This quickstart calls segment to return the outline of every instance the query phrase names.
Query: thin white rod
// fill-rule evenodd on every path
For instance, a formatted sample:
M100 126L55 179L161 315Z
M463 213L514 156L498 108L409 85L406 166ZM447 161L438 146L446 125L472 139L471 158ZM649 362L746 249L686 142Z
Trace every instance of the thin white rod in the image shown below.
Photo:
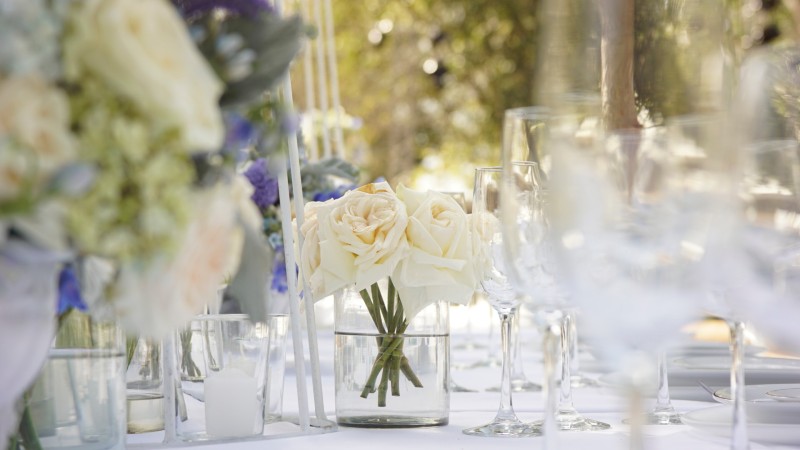
M305 106L306 112L312 119L308 121L309 125L306 138L309 142L310 155L306 155L310 161L317 161L319 158L319 149L316 126L313 119L316 104L314 85L314 67L312 55L312 42L307 39L304 46L303 53L303 69L305 89ZM310 13L309 0L301 0L301 15L308 21L310 21Z
M164 428L165 432L163 442L165 444L171 444L175 442L177 438L176 420L177 416L176 400L175 369L176 360L175 353L175 332L170 332L162 341L162 379L164 411Z
M322 8L320 0L314 0L314 9L315 21L319 29L319 33L315 44L318 74L318 87L320 98L320 109L323 143L323 157L328 158L332 157L331 148L330 133L327 119L329 106L328 104L327 75L325 59L324 36L323 27Z
M304 344L300 321L299 296L297 291L296 260L294 251L290 195L286 163L286 159L279 159L278 168L279 196L286 270L290 309L290 317L292 333L298 402L299 424L302 431L308 431L310 423L308 405L308 397L305 373L305 367ZM283 0L275 0L275 7L277 15L282 15L283 7ZM288 86L291 93L291 85L288 79L284 83L284 87ZM294 143L296 149L297 143L295 135Z
M308 284L304 282L305 302L306 306L305 310L306 316L310 362L312 373L312 384L316 418L326 420L325 413L321 377L314 305L313 301L310 297L310 290ZM292 183L294 207L298 230L302 228L304 217L304 204L297 137L296 133L288 136L289 159ZM291 79L288 75L284 83L284 100L291 109L293 103ZM302 248L303 242L303 235L298 233L298 248ZM290 245L294 248L293 242L289 243L284 237L284 248Z
M332 0L325 0L325 19L326 25L325 29L327 38L328 62L331 78L331 87L333 107L335 114L334 136L335 140L335 153L337 157L344 159L345 155L345 149L343 136L341 106L338 75L338 67L337 63L332 4Z
M281 160L278 169L279 193L286 268L287 281L290 304L290 314L295 363L297 392L298 397L300 426L302 430L308 430L309 424L308 397L305 374L305 359L303 345L303 339L300 320L299 300L295 267L296 263L292 235L292 222L288 178L285 161Z

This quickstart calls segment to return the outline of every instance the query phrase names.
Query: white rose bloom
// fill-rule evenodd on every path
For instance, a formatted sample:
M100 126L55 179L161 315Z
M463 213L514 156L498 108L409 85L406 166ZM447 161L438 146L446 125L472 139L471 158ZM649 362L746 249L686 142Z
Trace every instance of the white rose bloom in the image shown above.
M65 48L68 64L68 73L76 78L84 71L94 74L104 83L136 105L144 115L166 128L176 127L185 146L192 151L216 150L223 144L224 128L218 101L224 88L194 44L183 21L171 4L164 0L84 0L73 10L71 29Z
M405 208L387 183L375 183L350 191L339 199L313 205L311 209L316 211L316 225L311 211L304 227L304 234L307 242L301 257L305 275L318 287L312 293L313 299L319 299L351 284L357 291L363 289L383 278L390 276L399 262L407 255L408 245L405 234L408 219ZM313 247L314 234L320 242L317 249L306 248ZM315 224L319 229L313 233ZM320 261L315 265L317 256Z
M399 185L398 196L405 204L410 218L406 234L410 247L410 255L401 261L392 277L409 320L420 311L433 302L441 300L449 302L465 304L469 302L475 290L477 282L473 265L473 255L470 225L467 215L459 204L449 195L431 191L424 193L411 190Z
M70 131L70 114L68 100L62 92L36 76L25 76L0 80L0 201L11 199L20 194L23 186L32 182L36 185L43 183L57 170L76 157L76 148L73 136Z
M235 251L237 226L236 219L236 204L232 199L230 186L220 186L209 191L198 194L194 206L194 215L185 232L176 254L157 258L151 263L131 262L120 266L115 293L114 306L124 326L143 335L158 337L184 324L197 314L201 313L206 305L217 302L219 286L230 272Z
M302 228L299 230L303 237L303 242L300 252L300 275L299 284L304 278L307 282L312 292L312 298L319 299L323 297L322 293L325 291L323 271L318 270L320 264L319 227L317 213L318 209L324 202L307 202L304 207L304 219ZM296 219L294 229L297 230ZM329 200L324 203L332 202L335 200ZM297 238L295 242L300 242Z

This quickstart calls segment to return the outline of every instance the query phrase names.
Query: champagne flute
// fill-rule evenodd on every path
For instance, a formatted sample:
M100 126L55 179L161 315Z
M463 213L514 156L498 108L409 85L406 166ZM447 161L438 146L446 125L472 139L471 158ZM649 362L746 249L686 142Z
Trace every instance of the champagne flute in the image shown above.
M472 215L472 228L476 251L476 265L479 275L481 286L487 295L487 299L501 318L502 362L501 397L499 409L494 419L487 424L462 430L466 435L509 437L518 437L536 435L537 431L520 421L513 409L511 385L511 348L510 344L511 321L520 304L520 298L510 285L501 253L503 238L500 227L500 186L503 174L501 167L476 168ZM533 180L532 170L528 167L528 179Z

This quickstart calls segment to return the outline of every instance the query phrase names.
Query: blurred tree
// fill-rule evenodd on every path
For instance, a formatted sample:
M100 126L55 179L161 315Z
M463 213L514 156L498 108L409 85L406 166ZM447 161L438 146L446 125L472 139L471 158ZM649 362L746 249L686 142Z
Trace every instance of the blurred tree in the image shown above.
M446 170L470 180L475 164L499 164L500 133L504 109L532 104L536 44L535 40L537 0L453 0L445 2L430 0L364 0L355 8L351 2L334 1L334 10L342 103L349 113L363 118L364 126L361 132L369 146L368 161L355 161L366 169L371 177L384 176L391 182L409 182L415 168L424 160L447 161ZM302 73L297 72L294 79L301 80ZM302 93L298 93L298 103L302 105Z

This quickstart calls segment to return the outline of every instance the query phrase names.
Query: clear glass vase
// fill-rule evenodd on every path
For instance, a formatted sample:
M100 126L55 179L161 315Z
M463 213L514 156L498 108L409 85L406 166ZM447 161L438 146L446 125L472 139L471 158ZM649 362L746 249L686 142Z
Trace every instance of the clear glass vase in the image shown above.
M439 301L429 305L403 325L392 325L403 323L402 303L386 280L371 289L361 292L346 288L335 300L335 347L336 407L337 423L346 426L388 428L446 425L449 420L449 307L447 302ZM378 319L380 329L371 312L383 315ZM378 299L386 309L375 303L370 299ZM371 304L368 308L367 298Z
M31 422L42 448L125 449L126 424L125 365L124 336L120 328L113 324L97 323L88 316L73 310L62 322L53 347L50 351L47 361L31 391L28 403Z

